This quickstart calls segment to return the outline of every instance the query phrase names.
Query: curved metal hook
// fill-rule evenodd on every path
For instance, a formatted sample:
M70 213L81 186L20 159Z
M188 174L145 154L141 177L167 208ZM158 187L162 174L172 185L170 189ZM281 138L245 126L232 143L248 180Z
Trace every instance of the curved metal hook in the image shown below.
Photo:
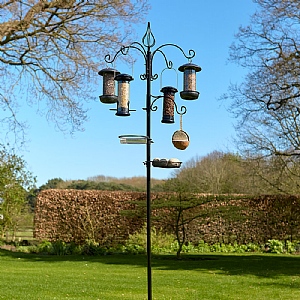
M115 54L111 60L111 58L110 54L107 54L104 59L107 63L112 63L115 61L119 54L126 55L128 55L129 50L131 49L135 49L142 53L143 56L146 60L146 51L142 44L141 44L138 42L134 42L127 46L121 46L121 47Z
M154 107L154 103L159 99L164 97L163 95L157 96L155 96L151 95L152 99L153 97L154 99L151 104L150 106L150 110L153 111L157 111L158 108L156 104ZM179 113L178 108L178 107L175 101L173 100L172 100L174 104L175 108L175 110L177 114L182 116L183 115L187 112L187 108L185 106L181 106L180 111Z
M168 60L164 52L159 49L157 49L157 52L159 52L163 55L166 65L166 66L168 69L172 69L173 67L173 62L170 60ZM155 51L152 56L153 58L153 56L156 51Z
M168 46L172 46L180 50L186 59L191 60L194 56L195 58L196 52L193 50L191 49L187 52L190 54L186 54L183 49L179 46L175 44L169 43L166 44L162 45L155 50L152 55L152 57L154 56L156 52L158 52L162 53L165 58L166 61L169 61L166 58L165 54L162 52L161 48Z
M114 56L112 60L110 54L105 55L104 59L106 63L113 63L117 56L120 51L118 51Z
M153 81L157 79L158 79L158 74L153 74L155 75L152 75L150 79L152 80L150 81Z
M152 98L155 98L155 100L153 100L150 106L150 110L153 111L157 111L158 107L155 105L154 107L153 105L158 99L163 98L163 95L157 96L153 96L151 95Z
M158 78L158 74L155 74L151 76L150 80L153 81L157 79ZM145 74L141 74L140 77L141 80L147 80L147 75Z
M194 57L195 57L196 53L193 49L190 49L189 52L189 56L185 56L186 58L190 60Z
M181 116L185 114L187 112L187 108L185 106L181 106L180 111L182 112L179 112L177 108L177 105L174 100L174 104L176 109L177 114L181 115Z

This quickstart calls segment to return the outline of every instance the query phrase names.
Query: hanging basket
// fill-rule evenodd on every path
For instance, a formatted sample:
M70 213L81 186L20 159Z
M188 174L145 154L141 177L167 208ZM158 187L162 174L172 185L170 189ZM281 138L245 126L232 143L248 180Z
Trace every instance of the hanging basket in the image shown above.
M172 142L175 148L179 149L180 150L185 150L189 145L189 138L188 134L184 131L180 129L180 130L175 131L172 137Z
M189 136L186 132L182 130L182 114L180 114L180 130L175 131L172 137L172 142L175 148L179 149L180 150L185 150L189 145Z

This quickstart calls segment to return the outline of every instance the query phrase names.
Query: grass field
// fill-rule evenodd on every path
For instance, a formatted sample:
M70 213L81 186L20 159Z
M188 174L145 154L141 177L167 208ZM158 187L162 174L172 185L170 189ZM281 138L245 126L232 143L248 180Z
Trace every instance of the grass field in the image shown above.
M141 255L117 255L93 257L73 256L52 256L28 254L0 250L0 299L19 300L31 299L35 300L74 299L90 300L147 299L146 257ZM230 255L210 254L208 255L186 255L179 261L172 256L165 255L153 256L153 299L162 300L166 299L181 300L211 299L215 300L240 299L250 300L289 299L300 299L300 256L246 254Z

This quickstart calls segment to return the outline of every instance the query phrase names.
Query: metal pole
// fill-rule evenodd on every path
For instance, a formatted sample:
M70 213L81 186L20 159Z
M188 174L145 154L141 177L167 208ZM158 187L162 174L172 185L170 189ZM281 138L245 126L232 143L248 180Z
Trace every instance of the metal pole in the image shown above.
M150 46L147 47L146 66L147 89L146 98L146 111L147 115L146 128L146 134L148 138L147 141L146 157L147 181L147 239L147 271L148 293L148 300L152 300L152 281L151 258L151 161L151 102L151 88L152 66L152 59L151 55Z

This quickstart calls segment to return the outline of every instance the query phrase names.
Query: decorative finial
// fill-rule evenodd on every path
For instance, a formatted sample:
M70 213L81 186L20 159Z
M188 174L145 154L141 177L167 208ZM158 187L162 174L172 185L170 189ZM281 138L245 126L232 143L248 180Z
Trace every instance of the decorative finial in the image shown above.
M143 45L146 47L153 47L155 44L155 39L150 27L150 22L148 22L147 30L145 34L142 39Z

